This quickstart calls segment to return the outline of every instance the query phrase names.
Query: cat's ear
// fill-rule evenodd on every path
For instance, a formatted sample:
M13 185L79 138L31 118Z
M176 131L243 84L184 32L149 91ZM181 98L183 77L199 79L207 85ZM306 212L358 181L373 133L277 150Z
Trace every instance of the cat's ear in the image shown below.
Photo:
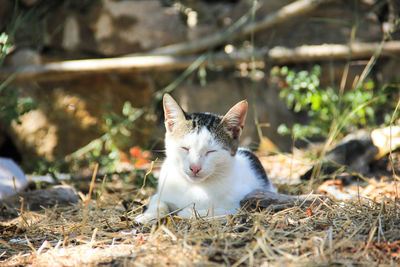
M243 129L247 113L248 105L247 101L243 100L238 103L229 110L225 115L222 120L222 122L224 126L225 131L234 139L236 139L240 136Z
M174 127L177 123L178 122L185 119L185 117L184 113L182 109L178 104L169 94L165 94L163 98L163 104L165 120L165 126L167 131L172 132L174 128Z

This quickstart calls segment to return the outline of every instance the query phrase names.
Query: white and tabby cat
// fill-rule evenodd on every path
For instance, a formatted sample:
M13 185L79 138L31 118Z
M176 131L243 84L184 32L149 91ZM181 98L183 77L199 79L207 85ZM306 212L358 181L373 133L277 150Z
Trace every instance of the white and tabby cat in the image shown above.
M135 218L135 222L147 224L154 223L159 219L176 210L178 215L185 218L193 217L195 211L197 216L216 216L235 213L240 207L240 202L247 194L256 189L275 191L258 159L250 150L239 148L239 137L243 129L248 106L247 101L241 101L234 106L223 116L207 113L200 113L186 114L170 95L165 94L163 99L166 133L165 137L166 157L161 169L157 192L152 198L146 211Z

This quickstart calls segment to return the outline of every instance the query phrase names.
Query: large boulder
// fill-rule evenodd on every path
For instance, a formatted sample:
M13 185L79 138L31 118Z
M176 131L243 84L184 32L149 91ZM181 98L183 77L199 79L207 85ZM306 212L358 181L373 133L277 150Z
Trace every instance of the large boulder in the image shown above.
M56 47L71 51L83 51L108 56L116 56L131 53L147 51L155 48L182 41L185 39L186 29L184 21L181 20L178 12L173 9L162 6L161 1L154 0L142 1L120 1L102 0L99 4L94 5L86 12L68 12L61 10L52 16L49 21L47 32L48 37L47 42L47 46Z
M133 107L140 108L150 104L153 90L153 83L148 75L120 74L109 73L87 76L70 80L41 83L16 84L13 88L19 96L32 98L37 105L37 109L20 116L7 130L9 136L21 154L24 163L31 163L40 158L48 160L62 159L67 155L87 144L94 139L99 137L107 131L105 124L105 116L114 113L120 115L125 102L129 101ZM27 65L39 65L43 60L37 52L27 49L20 49L7 58L8 65L16 68ZM137 124L141 131L134 131L129 139L130 144L123 144L127 146L134 144L143 144L149 136L149 125L143 115L143 119L138 120Z
M119 75L108 74L104 75L92 75L90 78L86 77L69 81L31 85L24 85L17 88L21 95L33 98L38 107L34 110L19 117L19 123L14 122L8 133L19 151L23 151L22 155L25 162L40 158L44 158L48 160L61 159L97 138L107 131L106 122L106 117L112 113L122 116L122 109L126 101L130 102L133 107L140 108L150 104L153 85L150 79L145 76L137 76L129 74ZM149 122L148 117L142 116L136 123L140 131L133 131L129 139L130 144L123 144L127 147L134 144L144 144L150 135Z

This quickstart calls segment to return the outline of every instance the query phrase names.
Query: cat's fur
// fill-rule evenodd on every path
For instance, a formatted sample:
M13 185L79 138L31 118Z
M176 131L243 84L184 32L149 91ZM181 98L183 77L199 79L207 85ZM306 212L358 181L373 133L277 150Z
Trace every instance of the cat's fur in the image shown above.
M256 189L275 191L258 159L250 150L239 148L239 138L244 125L248 105L246 101L239 102L222 117L211 113L200 113L186 114L170 95L166 94L163 99L166 133L165 137L166 157L161 169L157 192L152 198L146 211L135 218L135 222L147 224L155 222L159 219L175 211L180 217L189 218L193 216L215 216L235 213L240 207L240 202L247 194Z

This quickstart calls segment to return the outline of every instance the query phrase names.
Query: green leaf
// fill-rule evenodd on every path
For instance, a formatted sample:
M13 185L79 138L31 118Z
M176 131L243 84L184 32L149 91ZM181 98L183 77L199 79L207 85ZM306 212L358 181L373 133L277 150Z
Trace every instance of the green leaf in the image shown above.
M278 126L277 130L278 134L283 135L288 135L292 132L291 131L285 124L282 124Z
M128 101L126 101L123 106L122 110L122 114L125 116L129 116L132 112L132 108L133 110L131 103Z

